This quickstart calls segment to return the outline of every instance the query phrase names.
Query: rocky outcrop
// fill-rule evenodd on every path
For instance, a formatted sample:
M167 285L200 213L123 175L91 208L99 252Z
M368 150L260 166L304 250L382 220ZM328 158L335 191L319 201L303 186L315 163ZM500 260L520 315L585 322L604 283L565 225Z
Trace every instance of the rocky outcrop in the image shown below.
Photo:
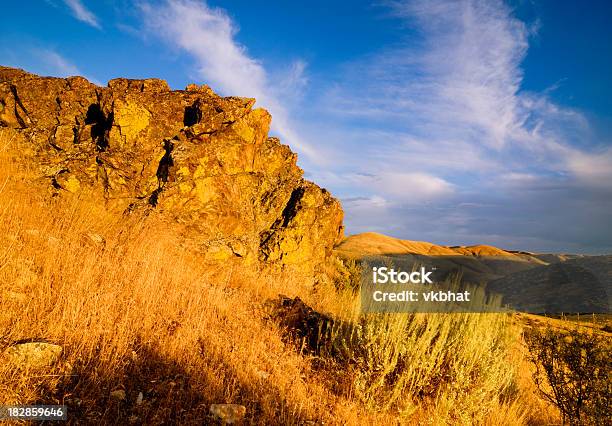
M165 81L156 79L133 80L113 79L104 87L98 87L81 77L59 78L40 77L17 69L0 67L0 125L20 134L28 142L20 148L22 157L29 157L38 167L53 189L58 192L94 192L110 206L130 211L143 208L155 208L168 213L191 230L200 250L210 259L224 260L232 258L296 266L308 271L324 260L342 235L342 212L340 204L325 190L303 179L303 172L296 164L297 156L276 138L267 136L272 116L262 108L253 109L255 99L217 96L208 86L189 85L185 90L171 90Z

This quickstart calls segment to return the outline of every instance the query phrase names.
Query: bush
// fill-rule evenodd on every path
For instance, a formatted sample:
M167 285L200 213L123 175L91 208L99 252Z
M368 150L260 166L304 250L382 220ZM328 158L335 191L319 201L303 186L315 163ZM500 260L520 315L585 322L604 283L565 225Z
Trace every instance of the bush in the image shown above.
M357 292L360 287L363 271L363 266L360 260L353 259L334 256L329 260L332 264L327 272L329 277L331 278L336 289L340 291L349 291L353 293Z
M612 416L612 407L611 393L612 381L610 375L611 355L609 342L593 333L581 332L577 329L563 332L549 329L544 330L532 329L525 333L525 339L530 352L530 357L535 366L534 380L543 396L559 408L565 424L566 421L571 425L586 424L605 425Z
M515 369L513 363L509 362L510 348L515 337L510 315L501 313L372 313L355 315L351 320L334 323L328 350L342 363L349 367L343 370L350 373L351 393L365 403L380 410L391 409L409 417L417 407L430 404L448 408L435 413L440 423L444 417L450 422L467 424L482 421L498 404L511 396L514 383Z

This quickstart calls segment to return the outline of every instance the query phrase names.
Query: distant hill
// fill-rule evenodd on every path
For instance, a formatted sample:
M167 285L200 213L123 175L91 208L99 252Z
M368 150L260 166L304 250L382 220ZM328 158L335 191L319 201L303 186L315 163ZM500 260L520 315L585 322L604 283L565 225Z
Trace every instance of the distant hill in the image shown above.
M461 246L447 246L417 241L403 240L376 233L369 232L346 237L335 249L336 253L343 258L392 262L398 269L409 270L421 265L434 269L433 277L440 282L453 274L460 274L464 282L486 286L487 290L504 295L504 302L518 309L536 313L587 312L610 313L610 295L612 291L612 256L591 256L564 254L543 254L520 251L511 251L487 245Z
M532 253L526 252L509 251L488 245L458 246L445 246L426 242L397 239L383 234L372 232L367 232L346 237L341 243L336 246L337 251L350 256L354 256L396 254L409 254L433 256L453 256L460 255L480 257L502 257L511 258L517 260L536 260L538 255Z
M519 310L532 312L545 313L577 312L584 313L609 313L612 305L612 255L605 256L584 256L557 262L527 270L514 273L492 281L488 284L487 289L504 295L504 302Z
M391 260L402 269L410 269L417 265L424 265L435 269L434 277L438 280L442 280L451 274L460 273L464 281L476 284L482 284L494 279L500 278L510 273L516 272L531 268L545 263L533 256L521 255L490 246L485 245L467 246L456 246L452 247L423 242L396 239L382 234L368 232L347 237L335 248L337 254L344 258L359 259L378 257L387 258Z
M458 254L452 249L447 247L425 242L402 240L374 232L369 232L351 236L344 239L336 248L337 251L352 257L361 257L365 255L407 254L434 255L453 255Z

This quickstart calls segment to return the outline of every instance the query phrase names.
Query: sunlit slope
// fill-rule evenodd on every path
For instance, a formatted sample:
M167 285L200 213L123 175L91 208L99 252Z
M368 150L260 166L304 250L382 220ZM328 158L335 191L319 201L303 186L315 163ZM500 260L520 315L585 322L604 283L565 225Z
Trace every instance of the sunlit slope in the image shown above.
M392 237L377 233L372 232L368 232L351 236L344 239L336 248L338 252L351 256L355 256L359 257L371 255L402 254L413 254L437 256L438 255L456 255L457 253L451 248L430 243L424 242L397 239Z
M516 252L508 251L489 245L457 246L445 246L426 242L397 239L383 234L372 232L368 232L350 236L346 238L336 247L337 251L349 255L363 256L370 255L399 254L409 254L433 256L453 256L460 255L482 257L505 257L515 259L530 260L535 257L533 254L525 252Z
M336 248L337 254L343 257L355 259L361 259L371 257L391 257L394 263L403 269L410 268L418 264L422 264L435 268L436 279L445 279L449 274L460 273L465 281L475 283L481 283L500 278L511 273L523 271L546 263L527 253L515 253L488 245L460 246L452 247L423 242L397 239L378 233L369 232L346 237Z

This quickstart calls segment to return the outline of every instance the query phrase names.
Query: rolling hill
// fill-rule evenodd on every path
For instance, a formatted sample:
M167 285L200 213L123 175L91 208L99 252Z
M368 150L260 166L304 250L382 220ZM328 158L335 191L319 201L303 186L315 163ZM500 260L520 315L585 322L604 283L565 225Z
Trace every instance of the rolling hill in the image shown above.
M461 246L447 246L418 241L402 240L372 232L348 236L335 248L336 254L344 258L389 263L402 270L410 270L421 265L434 270L432 276L437 281L442 281L454 274L460 274L463 282L485 286L488 291L501 294L504 302L516 309L534 313L589 312L610 313L612 288L612 256L587 256L583 255L536 253L521 251L510 251L487 245Z

